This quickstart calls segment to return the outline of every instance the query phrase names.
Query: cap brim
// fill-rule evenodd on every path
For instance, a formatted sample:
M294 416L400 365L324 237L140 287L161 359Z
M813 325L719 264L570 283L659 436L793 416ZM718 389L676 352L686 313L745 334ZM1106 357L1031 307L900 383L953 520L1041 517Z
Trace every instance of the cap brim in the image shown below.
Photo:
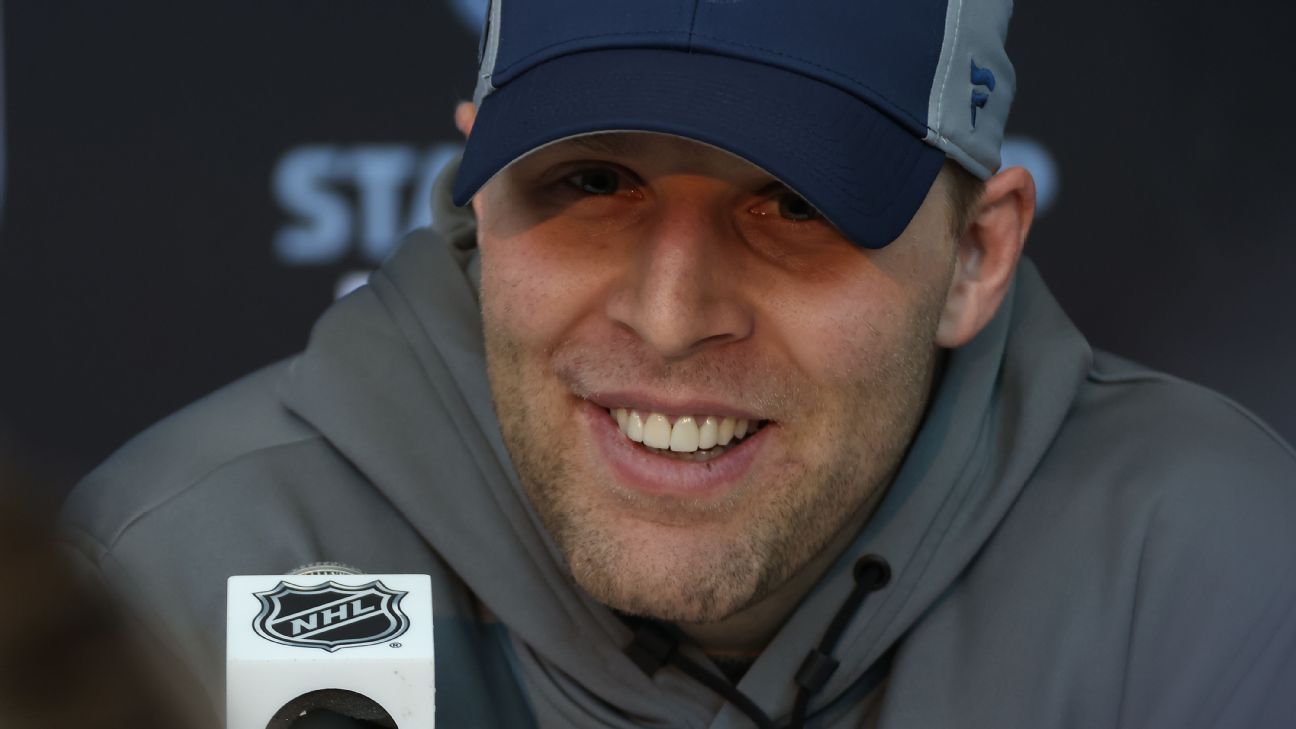
M813 204L849 239L865 248L880 248L898 238L924 200L944 160L943 152L921 141L924 130L908 128L862 100L831 85L789 71L754 62L708 54L656 49L618 49L583 52L557 58L528 70L487 96L478 111L452 193L456 205L465 205L483 184L513 161L542 146L569 137L601 131L645 131L666 133L693 139L736 154L770 173Z

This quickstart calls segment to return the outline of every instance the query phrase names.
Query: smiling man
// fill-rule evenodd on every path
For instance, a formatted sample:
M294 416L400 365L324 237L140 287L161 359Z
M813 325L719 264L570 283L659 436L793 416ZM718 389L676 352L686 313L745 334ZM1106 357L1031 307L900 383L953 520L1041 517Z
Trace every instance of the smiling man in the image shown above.
M937 330L956 261L942 190L936 189L903 240L867 257L804 201L767 173L723 151L674 137L643 134L559 142L512 165L477 198L484 320L491 384L506 443L545 526L556 537L580 584L618 610L691 622L718 621L785 582L849 522L856 532L912 437L927 398L936 359Z
M1010 4L1002 1L494 0L474 100L455 111L467 150L438 186L436 228L416 233L367 285L326 312L302 355L254 374L147 431L85 480L65 512L72 541L178 647L220 703L224 578L337 560L368 571L433 575L440 727L1283 727L1296 709L1296 456L1251 416L1220 396L1091 349L1020 254L1033 218L1034 186L1025 170L998 168L1014 74L1003 49Z

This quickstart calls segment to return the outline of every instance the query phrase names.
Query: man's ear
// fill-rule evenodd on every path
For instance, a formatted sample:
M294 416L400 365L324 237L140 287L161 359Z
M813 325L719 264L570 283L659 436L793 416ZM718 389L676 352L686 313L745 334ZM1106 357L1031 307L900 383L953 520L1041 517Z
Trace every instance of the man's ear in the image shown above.
M947 348L960 347L973 339L993 318L1011 285L1034 214L1036 201L1035 183L1029 172L1020 166L1000 171L988 180L968 226L957 243L957 258L945 307L936 333L936 345Z
M454 113L454 121L457 128L463 135L466 138L470 135L476 113L476 109L473 103L464 101L457 104Z

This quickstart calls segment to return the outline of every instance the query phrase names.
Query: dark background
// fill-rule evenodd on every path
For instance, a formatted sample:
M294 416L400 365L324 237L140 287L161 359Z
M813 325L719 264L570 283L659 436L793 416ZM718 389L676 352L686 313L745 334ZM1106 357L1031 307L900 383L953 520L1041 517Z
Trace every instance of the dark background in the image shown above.
M42 485L24 495L39 508L53 508L71 484L132 434L198 396L303 346L312 322L345 283L383 258L404 230L428 219L425 185L457 144L450 116L456 100L471 96L480 0L221 0L217 2L6 0L3 4L3 121L0 226L0 456ZM1010 123L1010 159L1027 162L1040 179L1046 205L1027 249L1066 309L1096 345L1218 389L1260 414L1290 440L1296 438L1296 299L1296 218L1293 175L1291 29L1296 12L1278 0L1213 3L1095 0L1085 3L1019 2L1009 45L1018 70L1018 98Z

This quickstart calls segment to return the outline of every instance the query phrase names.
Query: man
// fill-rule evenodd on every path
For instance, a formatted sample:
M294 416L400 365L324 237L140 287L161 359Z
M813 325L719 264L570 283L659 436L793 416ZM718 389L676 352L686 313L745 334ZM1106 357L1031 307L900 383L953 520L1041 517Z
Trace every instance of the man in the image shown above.
M1296 714L1296 457L1252 417L1219 396L1090 349L1020 255L1033 216L1034 184L1023 169L999 170L998 149L1014 83L1004 48L1009 2L494 1L489 15L476 98L455 115L468 141L462 164L437 190L437 230L416 233L365 287L326 313L302 356L252 375L149 430L88 478L69 503L66 518L82 551L162 626L219 698L224 579L335 559L371 572L429 572L434 580L440 726L1280 727Z

